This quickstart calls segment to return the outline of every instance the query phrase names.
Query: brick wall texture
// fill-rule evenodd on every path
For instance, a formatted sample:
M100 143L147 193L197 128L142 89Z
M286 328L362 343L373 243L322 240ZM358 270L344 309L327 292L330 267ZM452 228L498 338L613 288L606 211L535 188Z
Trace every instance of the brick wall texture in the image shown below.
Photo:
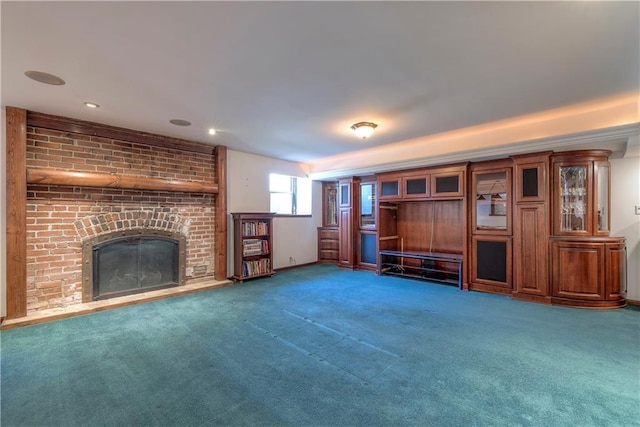
M214 276L214 253L215 195L191 193L43 185L28 185L27 194L27 310L29 314L42 310L82 303L82 245L85 240L104 234L133 229L162 230L182 233L187 238L186 261L186 282ZM146 177L215 183L215 155L194 153L79 134L29 127L27 131L27 167L139 177Z

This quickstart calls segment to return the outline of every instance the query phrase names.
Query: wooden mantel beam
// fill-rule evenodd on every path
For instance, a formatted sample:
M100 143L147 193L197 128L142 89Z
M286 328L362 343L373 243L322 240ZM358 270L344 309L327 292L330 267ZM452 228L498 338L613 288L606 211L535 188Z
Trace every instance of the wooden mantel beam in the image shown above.
M94 173L64 171L49 169L29 168L27 171L27 184L33 184L109 188L178 192L193 193L218 194L218 185L213 183L199 182L181 181L158 178L151 178Z

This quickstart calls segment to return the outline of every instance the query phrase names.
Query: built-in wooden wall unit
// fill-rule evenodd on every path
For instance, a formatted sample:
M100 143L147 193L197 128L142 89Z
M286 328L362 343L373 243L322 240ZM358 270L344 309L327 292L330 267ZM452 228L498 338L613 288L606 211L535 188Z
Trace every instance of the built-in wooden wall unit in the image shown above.
M348 268L373 269L372 245L365 249L366 241L376 238L377 274L393 274L460 285L460 289L505 294L525 301L589 308L616 308L626 305L626 250L624 237L610 237L610 170L608 159L610 152L602 150L555 152L550 151L518 155L496 160L381 173L373 177L352 177L339 181L340 197L339 243L341 264ZM365 199L375 185L377 197L375 202ZM377 206L375 218L365 218L373 205Z
M453 280L452 274L458 275L458 264L431 259L439 254L458 255L461 261L466 255L466 186L465 181L467 164L459 164L446 167L428 168L378 174L379 223L378 228L378 241L379 251L389 257L389 266L378 265L378 271L403 275L403 270L410 270L406 274L427 278ZM413 258L394 256L393 252L412 252ZM466 288L466 282L462 276L459 281Z

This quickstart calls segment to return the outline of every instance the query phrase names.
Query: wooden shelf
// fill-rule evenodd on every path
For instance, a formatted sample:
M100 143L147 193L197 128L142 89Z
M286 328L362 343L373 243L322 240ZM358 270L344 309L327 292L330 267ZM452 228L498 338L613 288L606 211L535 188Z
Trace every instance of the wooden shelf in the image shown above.
M385 274L439 282L449 284L453 284L462 289L462 270L463 256L460 254L451 254L416 251L401 251L381 250L379 253L379 275Z
M234 272L233 279L242 282L245 280L274 275L272 252L272 232L273 228L272 223L275 213L232 213L234 228Z

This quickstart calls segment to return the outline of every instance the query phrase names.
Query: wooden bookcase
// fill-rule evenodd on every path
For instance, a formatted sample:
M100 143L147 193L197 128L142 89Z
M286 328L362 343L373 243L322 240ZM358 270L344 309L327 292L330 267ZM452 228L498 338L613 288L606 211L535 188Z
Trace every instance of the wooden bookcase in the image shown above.
M273 221L274 213L232 213L234 234L234 273L233 278L240 282L249 279L274 275L273 264L272 247Z

